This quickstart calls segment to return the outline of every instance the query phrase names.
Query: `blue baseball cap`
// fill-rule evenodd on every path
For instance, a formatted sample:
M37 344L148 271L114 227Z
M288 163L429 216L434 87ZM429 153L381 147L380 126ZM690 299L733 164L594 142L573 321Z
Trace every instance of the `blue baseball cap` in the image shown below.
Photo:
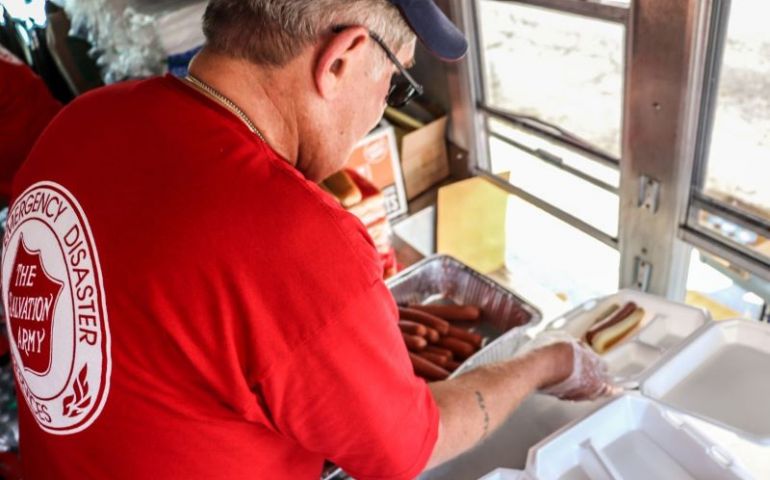
M388 0L398 8L405 19L424 46L434 55L445 61L458 61L467 53L468 43L464 35L432 0Z

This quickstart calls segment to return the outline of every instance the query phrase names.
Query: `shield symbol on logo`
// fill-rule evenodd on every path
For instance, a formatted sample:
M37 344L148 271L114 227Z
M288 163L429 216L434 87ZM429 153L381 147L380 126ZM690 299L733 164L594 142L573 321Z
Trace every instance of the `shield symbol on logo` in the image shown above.
M47 273L42 262L40 251L31 251L25 244L23 236L19 236L19 243L13 266L8 293L8 310L7 314L12 332L13 340L25 369L40 375L45 375L51 367L51 336L56 303L63 287L63 282L53 278Z

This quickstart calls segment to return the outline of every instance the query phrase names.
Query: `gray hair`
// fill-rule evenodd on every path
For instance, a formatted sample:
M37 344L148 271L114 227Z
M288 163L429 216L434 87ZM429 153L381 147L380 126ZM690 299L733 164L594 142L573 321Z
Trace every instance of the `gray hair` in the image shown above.
M210 0L205 13L203 27L207 42L207 47L219 53L247 60L260 65L279 67L289 62L323 33L338 25L360 25L379 35L395 53L416 37L396 7L387 0Z

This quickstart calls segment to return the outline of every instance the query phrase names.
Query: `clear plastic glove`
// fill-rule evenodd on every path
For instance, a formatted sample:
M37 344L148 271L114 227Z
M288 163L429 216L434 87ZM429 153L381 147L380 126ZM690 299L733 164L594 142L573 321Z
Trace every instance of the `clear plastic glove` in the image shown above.
M525 351L529 352L561 344L570 347L572 352L572 369L567 378L553 385L548 386L540 390L540 393L551 395L564 400L594 400L601 397L616 395L622 390L613 384L608 373L608 367L605 361L589 348L570 335L563 332L544 332L524 347Z

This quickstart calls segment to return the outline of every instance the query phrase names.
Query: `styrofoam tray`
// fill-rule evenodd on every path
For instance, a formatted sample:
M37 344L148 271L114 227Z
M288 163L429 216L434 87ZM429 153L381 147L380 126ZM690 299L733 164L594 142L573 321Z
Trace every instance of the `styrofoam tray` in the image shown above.
M642 393L671 407L724 427L749 440L762 445L770 446L770 408L766 405L770 395L770 325L748 320L731 320L711 324L678 348L668 359L660 364L641 384Z
M499 468L479 479L480 480L529 480L530 477L527 476L525 472L518 470L503 468Z
M645 310L645 316L636 332L603 355L616 382L630 388L637 387L641 379L669 352L710 320L709 314L703 310L670 301L663 298L632 290L623 290L617 293L601 299L589 301L568 313L545 324L541 330L562 330L579 339L583 338L588 330L595 322L599 314L613 304L623 305L632 301Z
M699 479L734 479L750 477L729 453L707 441L699 432L691 427L679 416L652 401L637 394L625 394L577 423L555 434L531 449L527 464L528 475L541 480L603 480L616 479L633 480L666 479L682 480Z
M565 426L586 417L611 400L603 398L595 401L577 402L567 402L548 395L534 394L528 398L495 430L470 450L447 462L419 476L419 480L443 480L476 479L497 468L505 468L522 470L526 469L527 455L531 447L554 434Z

